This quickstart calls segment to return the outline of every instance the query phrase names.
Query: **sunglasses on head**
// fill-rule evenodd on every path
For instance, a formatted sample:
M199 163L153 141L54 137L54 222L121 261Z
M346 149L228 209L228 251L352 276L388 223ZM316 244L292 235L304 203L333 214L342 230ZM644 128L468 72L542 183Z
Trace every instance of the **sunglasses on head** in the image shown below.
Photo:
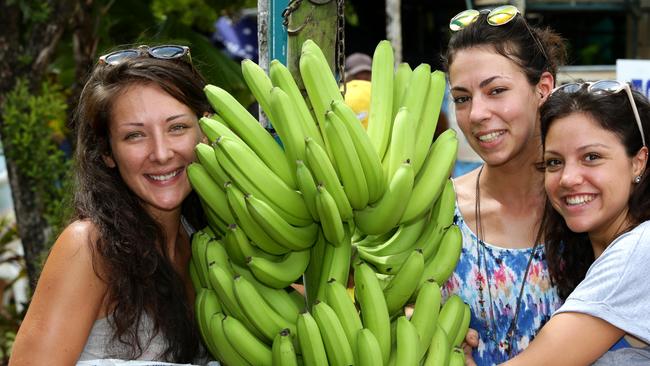
M625 90L632 108L639 131L641 135L642 143L645 148L646 144L644 132L641 122L637 107L632 94L631 89L628 83L622 82L615 80L601 80L596 82L576 83L571 83L559 86L552 90L551 95L557 92L568 93L568 94L575 93L579 91L586 86L586 91L594 94L613 93L617 93L623 90Z
M459 13L450 20L449 27L452 32L456 32L462 30L477 20L480 14L487 14L486 20L489 25L496 26L501 26L507 24L513 20L517 15L521 14L518 8L512 5L503 5L491 10L483 9L485 10L468 9ZM524 23L530 35L536 43L539 50L547 61L548 58L543 46L539 40L533 33L525 20Z
M184 58L191 64L190 47L179 45L163 45L151 47L144 45L135 48L115 51L99 57L99 63L109 65L117 65L125 60L137 57L148 56L152 58L168 60L172 60Z

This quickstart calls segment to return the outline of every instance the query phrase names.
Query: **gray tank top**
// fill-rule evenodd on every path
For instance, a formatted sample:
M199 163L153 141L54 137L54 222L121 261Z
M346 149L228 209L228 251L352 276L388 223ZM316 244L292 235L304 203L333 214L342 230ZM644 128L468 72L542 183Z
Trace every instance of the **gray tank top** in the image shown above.
M110 358L119 359L130 359L129 353L130 347L117 341L112 342L113 330L107 318L103 318L95 321L90 333L86 344L80 356L79 361L102 359ZM138 360L161 360L160 358L167 347L167 342L160 333L152 338L153 330L153 324L150 318L145 314L142 318L139 326L138 333L143 351Z
M113 330L107 318L103 318L95 321L83 350L78 361L94 360L110 358L117 359L129 359L130 347L117 341L112 342ZM147 314L143 314L138 331L138 335L140 340L140 344L143 348L142 353L136 360L143 360L154 361L161 360L161 357L167 347L166 339L159 333L152 339L153 329L153 322ZM190 236L195 230L185 218L181 215L181 222L183 227Z

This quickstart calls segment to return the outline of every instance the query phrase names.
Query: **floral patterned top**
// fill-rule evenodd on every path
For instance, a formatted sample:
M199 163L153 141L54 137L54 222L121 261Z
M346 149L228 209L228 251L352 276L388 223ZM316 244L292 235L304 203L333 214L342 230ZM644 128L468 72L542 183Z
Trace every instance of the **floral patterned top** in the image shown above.
M543 326L562 303L556 289L552 286L545 258L544 245L538 245L533 256L528 275L524 287L513 337L511 342L512 352L508 356L507 347L507 333L513 320L524 275L533 248L521 249L511 249L503 248L486 243L479 244L476 236L465 222L457 206L454 221L460 228L463 238L463 244L460 258L455 271L444 285L442 289L445 297L453 293L458 294L471 308L471 317L470 327L479 332L479 344L472 354L478 366L500 364L524 350ZM479 288L482 288L482 296L479 295ZM479 305L482 299L485 306Z

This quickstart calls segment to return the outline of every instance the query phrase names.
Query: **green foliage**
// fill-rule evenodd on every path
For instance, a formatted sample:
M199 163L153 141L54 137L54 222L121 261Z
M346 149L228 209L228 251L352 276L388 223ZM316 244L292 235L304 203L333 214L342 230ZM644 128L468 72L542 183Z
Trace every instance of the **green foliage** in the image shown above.
M192 26L204 32L210 32L214 31L213 24L219 15L224 12L228 13L242 8L249 7L253 8L257 6L257 0L153 0L151 8L154 15L159 19L164 21L172 17L176 18L181 23L187 26Z
M39 202L43 204L42 211L45 218L54 232L58 231L64 217L64 199L69 191L69 175L71 162L59 148L56 139L61 138L62 132L60 128L65 125L67 107L65 96L60 88L47 82L43 83L42 88L38 94L31 93L25 81L20 79L13 90L7 95L3 108L3 116L4 123L0 132L4 138L4 149L6 157L16 164L23 175L29 179L29 187L37 196Z
M25 309L18 311L16 302L10 301L8 305L4 307L0 307L0 364L3 365L7 364L16 334L20 325L21 320L24 316ZM26 275L23 258L15 253L13 249L9 248L8 244L17 239L18 235L16 228L15 221L7 217L0 217L0 266L6 263L11 264L18 264L22 269L21 273L15 278L6 283L0 283L0 294L2 294L2 286L4 286L5 292L11 291L11 286L19 279L26 277Z

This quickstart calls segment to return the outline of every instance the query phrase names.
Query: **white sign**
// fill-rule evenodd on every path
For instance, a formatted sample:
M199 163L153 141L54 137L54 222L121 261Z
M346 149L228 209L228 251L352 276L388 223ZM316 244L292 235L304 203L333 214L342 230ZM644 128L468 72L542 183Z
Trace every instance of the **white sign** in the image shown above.
M629 82L633 88L650 98L650 60L622 59L618 59L616 63L616 78L620 81Z

